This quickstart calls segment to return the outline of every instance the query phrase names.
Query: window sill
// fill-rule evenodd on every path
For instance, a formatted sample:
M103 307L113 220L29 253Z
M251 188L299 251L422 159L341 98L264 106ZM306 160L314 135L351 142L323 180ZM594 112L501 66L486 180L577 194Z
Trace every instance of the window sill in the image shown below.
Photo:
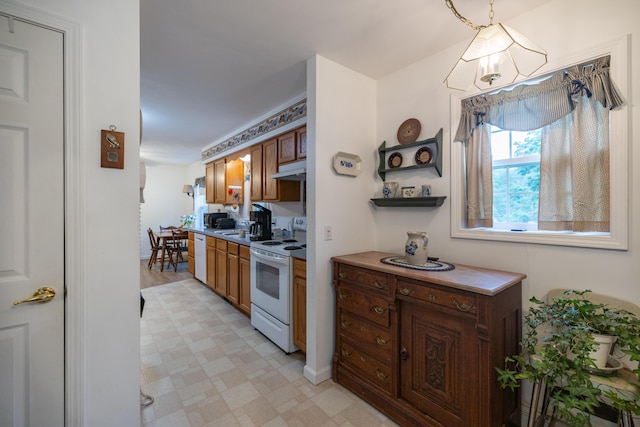
M525 243L562 246L595 248L615 250L627 250L626 239L618 239L610 233L577 233L566 231L561 232L545 231L516 231L481 228L471 229L459 228L452 231L452 237L456 238Z

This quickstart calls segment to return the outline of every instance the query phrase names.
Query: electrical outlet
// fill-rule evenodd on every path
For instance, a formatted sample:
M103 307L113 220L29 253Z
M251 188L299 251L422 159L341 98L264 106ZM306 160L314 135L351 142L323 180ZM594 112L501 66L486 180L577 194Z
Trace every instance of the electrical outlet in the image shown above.
M324 228L324 239L325 241L332 240L332 225L325 225Z

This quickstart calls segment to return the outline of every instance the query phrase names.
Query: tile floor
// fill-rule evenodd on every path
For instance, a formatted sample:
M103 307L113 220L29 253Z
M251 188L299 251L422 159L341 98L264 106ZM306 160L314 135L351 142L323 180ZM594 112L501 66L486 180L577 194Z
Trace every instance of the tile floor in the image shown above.
M329 379L316 387L302 376L303 356L300 352L287 355L250 326L249 320L198 281L190 279L141 290L146 302L141 323L141 341L142 391L154 397L154 403L141 409L141 425L145 427L240 426L323 426L368 427L397 425L366 403Z

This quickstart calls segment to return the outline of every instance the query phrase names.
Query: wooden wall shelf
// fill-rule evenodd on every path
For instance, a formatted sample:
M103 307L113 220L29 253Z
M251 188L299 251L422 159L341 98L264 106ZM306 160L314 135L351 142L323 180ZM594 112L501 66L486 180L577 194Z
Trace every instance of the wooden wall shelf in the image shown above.
M408 144L386 147L386 140L381 144L378 149L380 160L378 170L378 174L384 182L386 173L403 171L427 168L435 168L439 176L442 177L442 155L443 129L441 128L435 136L426 140L418 141ZM433 157L429 163L425 164L413 164L408 166L391 168L387 168L386 153L391 152L405 152L405 155L415 155L416 150L408 150L416 147L429 146L432 152Z
M402 198L374 198L370 200L377 206L392 207L437 207L441 206L446 198L446 196L438 196L436 197L424 197Z

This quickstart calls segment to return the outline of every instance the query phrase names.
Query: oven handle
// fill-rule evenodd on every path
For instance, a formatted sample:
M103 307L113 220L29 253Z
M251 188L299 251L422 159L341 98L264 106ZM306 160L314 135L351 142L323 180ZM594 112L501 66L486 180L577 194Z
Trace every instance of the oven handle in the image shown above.
M251 257L253 259L259 259L268 263L275 264L273 263L280 264L287 264L289 257L277 254L271 253L267 253L261 250L257 249L250 249Z

